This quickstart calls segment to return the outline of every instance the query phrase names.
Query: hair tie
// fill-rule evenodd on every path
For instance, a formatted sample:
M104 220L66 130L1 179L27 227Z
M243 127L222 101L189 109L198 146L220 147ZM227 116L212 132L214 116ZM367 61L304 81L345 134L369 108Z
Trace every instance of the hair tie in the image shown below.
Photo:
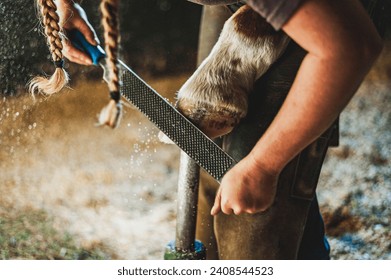
M64 66L64 61L62 58L61 60L55 61L53 62L56 68L63 68Z
M111 99L112 99L116 102L119 102L120 98L120 93L117 91L110 91L110 95Z

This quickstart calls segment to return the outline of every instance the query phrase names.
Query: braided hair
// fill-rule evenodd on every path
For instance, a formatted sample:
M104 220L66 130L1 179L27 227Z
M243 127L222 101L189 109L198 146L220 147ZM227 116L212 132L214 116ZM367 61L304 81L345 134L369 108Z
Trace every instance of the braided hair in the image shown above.
M108 73L107 77L108 77L107 81L111 99L109 103L101 112L98 120L100 125L107 125L113 128L117 127L121 116L122 108L120 100L120 85L118 59L118 48L120 39L119 30L119 15L118 17L119 0L101 0L100 9L102 16L102 23L104 30L105 52L106 50L106 64Z
M117 60L118 58L118 48L120 39L119 30L119 19L118 14L119 0L101 0L100 8L102 16L102 24L104 28L104 32L107 72L108 70L107 81L111 99L107 105L103 108L99 115L98 120L98 125L107 125L113 128L118 127L122 112L122 105L120 101L120 88L119 69ZM52 76L48 78L40 76L33 78L29 83L29 91L33 94L37 92L49 95L59 91L68 84L69 78L67 73L64 68L63 49L61 30L59 23L60 20L54 0L37 0L37 4L41 14L44 31L53 61L56 68Z
M29 92L33 94L37 92L49 95L58 92L69 83L69 77L64 68L64 63L62 51L63 49L61 29L59 25L59 16L57 12L57 6L53 0L37 0L38 9L39 9L44 30L53 62L56 68L51 77L46 77L38 76L32 79L29 83Z

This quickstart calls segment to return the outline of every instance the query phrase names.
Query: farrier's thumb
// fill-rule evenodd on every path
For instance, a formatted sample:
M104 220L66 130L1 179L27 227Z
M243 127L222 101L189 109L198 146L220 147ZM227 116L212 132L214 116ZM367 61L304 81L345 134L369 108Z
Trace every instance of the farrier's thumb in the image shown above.
M219 188L216 194L214 205L212 208L211 213L211 215L215 216L216 215L220 212L221 212L221 188Z

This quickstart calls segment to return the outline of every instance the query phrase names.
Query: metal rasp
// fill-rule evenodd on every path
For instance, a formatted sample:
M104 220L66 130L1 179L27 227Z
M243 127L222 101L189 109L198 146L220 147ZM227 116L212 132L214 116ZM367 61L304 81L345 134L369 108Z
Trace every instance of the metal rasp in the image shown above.
M121 95L136 107L169 138L181 149L193 159L197 164L208 172L213 177L220 182L225 173L235 165L237 161L224 151L187 118L181 113L168 101L153 89L123 62L119 60L120 69L122 74L121 79L122 83L121 90ZM89 54L94 64L102 66L105 70L105 53L100 46L94 46L88 43L82 34L76 30L72 30L68 35L68 37L76 47Z

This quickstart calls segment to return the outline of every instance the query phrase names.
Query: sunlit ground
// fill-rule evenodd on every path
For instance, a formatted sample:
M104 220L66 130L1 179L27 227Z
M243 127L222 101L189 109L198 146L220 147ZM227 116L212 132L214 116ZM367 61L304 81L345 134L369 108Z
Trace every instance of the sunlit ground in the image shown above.
M173 146L162 144L157 140L157 130L135 109L126 106L124 116L119 128L115 130L104 127L95 127L96 115L108 100L107 88L104 83L84 81L74 85L72 90L66 90L61 94L48 98L37 97L35 101L30 97L8 98L1 101L0 123L1 147L0 154L1 184L0 212L1 218L0 228L15 221L6 218L24 211L44 210L51 217L55 230L75 235L76 243L86 249L97 243L105 243L112 253L122 258L137 259L161 258L163 248L175 235L175 225L176 193L179 149ZM172 96L186 78L186 76L155 80L151 83L158 91ZM15 240L15 246L21 245L22 240Z

